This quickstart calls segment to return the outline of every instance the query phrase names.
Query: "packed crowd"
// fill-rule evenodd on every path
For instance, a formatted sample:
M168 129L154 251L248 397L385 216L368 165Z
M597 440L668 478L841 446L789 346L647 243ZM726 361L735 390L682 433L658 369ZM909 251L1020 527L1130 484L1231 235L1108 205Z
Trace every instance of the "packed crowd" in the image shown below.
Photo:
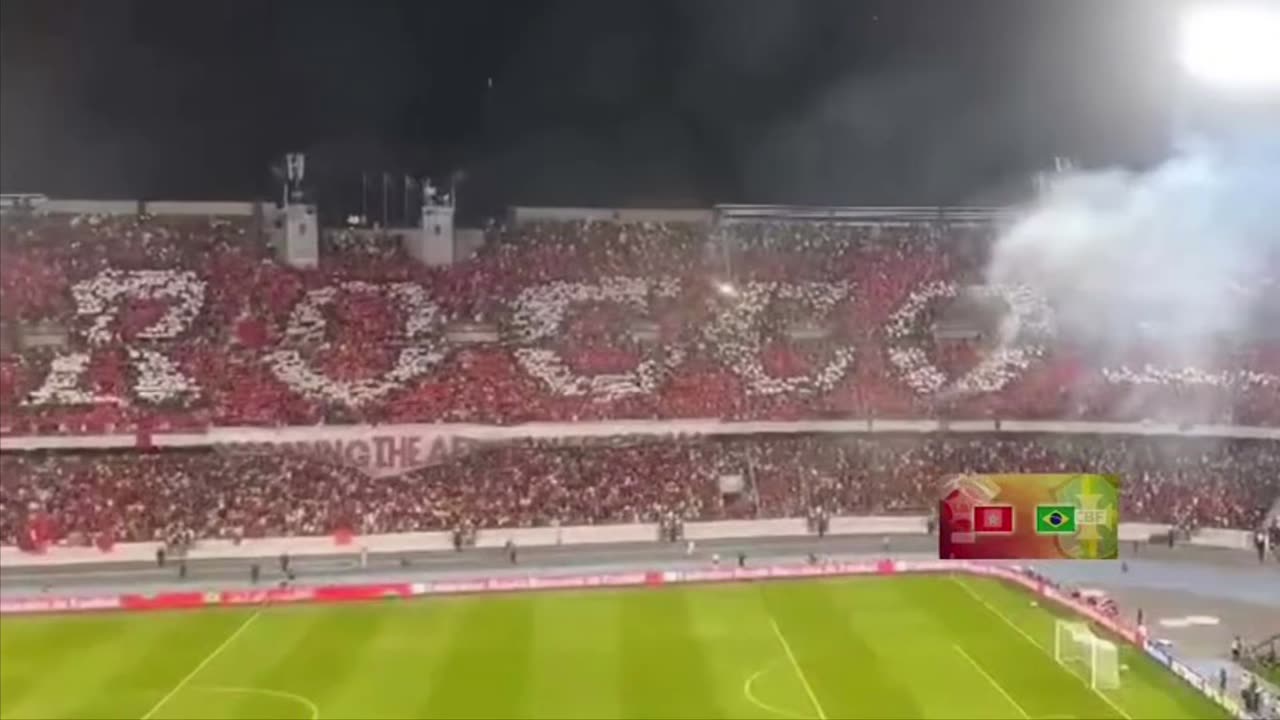
M1280 345L1260 341L1204 367L1165 367L1139 359L1104 366L1052 337L1052 309L1034 292L1024 287L967 288L980 277L985 233L935 224L886 228L809 223L754 223L716 227L687 223L534 222L497 230L477 257L443 270L409 263L387 237L334 233L325 237L326 256L317 270L299 270L276 263L250 220L132 216L5 215L0 225L0 321L25 327L65 327L68 344L30 348L0 356L0 433L55 433L218 425L465 421L496 423L636 417L788 418L830 416L1211 420L1245 425L1280 424ZM931 324L952 299L974 294L1003 308L1001 344L988 339L936 341Z
M189 535L197 538L327 534L346 530L360 534L474 527L516 527L656 521L670 513L689 521L733 517L801 517L818 507L829 515L919 513L933 509L943 479L958 472L1114 472L1122 477L1122 513L1125 520L1175 523L1181 527L1259 527L1268 509L1280 496L1280 442L1104 436L954 435L947 436L757 435L677 440L623 438L572 445L531 441L476 449L440 464L393 477L372 478L319 457L274 452L247 454L217 451L5 453L0 459L0 543L31 542L33 531L48 541L69 537L71 542L158 540ZM742 477L741 489L725 496L720 480L726 476Z

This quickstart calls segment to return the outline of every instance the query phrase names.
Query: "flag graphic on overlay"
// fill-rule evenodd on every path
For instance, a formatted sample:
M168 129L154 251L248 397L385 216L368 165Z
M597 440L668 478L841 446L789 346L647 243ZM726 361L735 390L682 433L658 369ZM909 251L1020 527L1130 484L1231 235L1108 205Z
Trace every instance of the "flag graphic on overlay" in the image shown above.
M979 505L974 507L974 531L978 533L1013 533L1015 523L1015 506L1005 504L999 505Z
M1118 557L1119 479L1113 475L1064 474L1002 474L953 476L943 484L938 510L939 557L943 559L1114 559Z
M1035 512L1036 528L1036 534L1073 534L1077 532L1076 509L1075 505L1038 505Z

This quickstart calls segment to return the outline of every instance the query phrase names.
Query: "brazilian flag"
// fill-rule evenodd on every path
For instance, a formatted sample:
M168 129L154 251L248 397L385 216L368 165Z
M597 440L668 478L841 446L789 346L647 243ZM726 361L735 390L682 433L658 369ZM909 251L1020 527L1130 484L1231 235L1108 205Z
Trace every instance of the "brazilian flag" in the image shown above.
M1075 534L1077 530L1077 521L1076 514L1077 508L1073 505L1037 505L1035 516L1035 530L1037 534Z

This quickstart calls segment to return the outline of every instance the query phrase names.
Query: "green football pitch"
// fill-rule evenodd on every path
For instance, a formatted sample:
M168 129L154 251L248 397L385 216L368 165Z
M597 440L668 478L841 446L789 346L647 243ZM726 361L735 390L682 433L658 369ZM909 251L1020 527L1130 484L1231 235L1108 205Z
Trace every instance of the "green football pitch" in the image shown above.
M455 597L342 605L6 619L0 622L0 718L353 718L357 717L556 718L758 718L790 720L817 718L1227 718L1223 712L1132 648L1122 648L1121 687L1098 693L1082 680L1083 670L1061 666L1052 659L1054 616L1023 591L990 579L914 576Z

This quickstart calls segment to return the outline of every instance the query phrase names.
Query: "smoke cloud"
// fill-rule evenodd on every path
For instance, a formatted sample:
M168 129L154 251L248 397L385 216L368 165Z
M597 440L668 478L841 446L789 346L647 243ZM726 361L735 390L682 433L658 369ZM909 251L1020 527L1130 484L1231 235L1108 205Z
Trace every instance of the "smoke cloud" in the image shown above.
M1142 173L1116 169L1065 174L1003 231L994 246L988 269L989 283L1025 283L1043 291L1056 311L1057 337L1104 365L1124 364L1138 358L1168 368L1213 368L1215 361L1260 330L1277 315L1274 275L1280 255L1280 156L1255 143L1245 148L1198 144L1186 146L1163 165Z

